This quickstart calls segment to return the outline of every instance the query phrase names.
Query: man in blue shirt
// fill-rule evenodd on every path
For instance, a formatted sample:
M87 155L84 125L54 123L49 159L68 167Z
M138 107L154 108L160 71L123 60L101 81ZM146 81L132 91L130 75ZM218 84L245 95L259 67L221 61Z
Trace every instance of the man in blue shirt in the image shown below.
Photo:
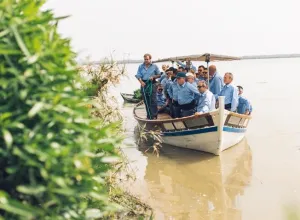
M237 113L242 114L250 115L252 111L252 107L250 103L246 98L242 96L243 92L243 87L241 86L237 86L238 90L239 99L239 103L237 109Z
M134 76L137 78L141 85L141 91L146 108L147 114L147 119L157 119L157 104L156 93L157 89L155 83L156 79L160 77L160 71L157 65L153 64L151 61L152 58L150 54L145 54L144 57L144 63L139 66L138 69L137 74Z
M214 94L216 99L217 99L218 95L219 94L221 90L224 85L222 77L218 73L215 65L211 65L210 67L209 65L209 79L210 77L209 83L209 87L210 91Z
M224 81L225 85L224 86L220 92L218 96L225 96L225 109L230 111L235 112L237 109L239 97L238 96L238 92L237 87L232 84L233 78L233 74L229 72L226 72L224 76Z
M196 87L195 87L189 83L186 82L186 74L183 72L181 72L177 74L177 82L172 84L172 89L169 90L170 94L170 96L172 99L174 113L174 117L184 117L192 115L195 113L195 99L199 97L200 94Z
M160 83L157 87L157 95L156 93L157 99L158 113L167 113L169 112L167 107L168 103L168 102L165 97L163 91L163 87Z
M200 65L198 68L198 72L196 72L196 82L198 82L202 80L204 80L203 73L203 72L205 68L203 65Z
M176 61L177 63L178 64L184 68L184 69L187 68L187 72L191 70L191 69L195 70L193 71L196 72L196 67L194 66L189 58L186 59L186 64L184 64L184 63L180 61Z
M200 115L204 113L206 113L215 109L215 103L216 103L214 95L208 90L207 82L203 80L198 83L198 86L197 86L200 93L200 95L197 106L197 113L196 111L195 115Z

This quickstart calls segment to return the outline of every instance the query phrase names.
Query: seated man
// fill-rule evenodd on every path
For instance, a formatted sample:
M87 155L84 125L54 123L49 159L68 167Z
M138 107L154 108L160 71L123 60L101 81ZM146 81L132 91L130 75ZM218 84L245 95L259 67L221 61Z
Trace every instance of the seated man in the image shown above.
M237 110L238 102L238 98L239 100L238 94L237 87L232 84L233 78L233 74L229 72L226 72L224 76L224 82L225 84L221 90L218 96L225 96L225 109L230 111L234 112Z
M242 96L243 92L243 87L241 86L237 86L238 90L239 99L238 103L239 102L237 109L237 113L242 114L250 115L252 111L252 107L250 103L246 98Z
M197 111L195 114L195 115L199 115L203 113L205 113L211 111L215 109L215 97L208 89L207 83L203 80L198 83L198 89L200 93L200 95L197 106Z
M168 103L168 102L165 97L163 92L163 88L161 84L159 84L157 90L157 101L158 113L167 113L168 111L167 107Z
M189 72L189 73L186 74L186 78L187 80L186 81L192 85L196 87L197 87L197 82L196 84L195 79L194 74L193 74Z
M189 83L185 83L187 82L185 80L186 76L184 72L181 72L177 74L177 82L172 84L171 94L170 95L172 98L173 107L176 107L172 110L174 110L174 117L184 117L192 115L195 113L195 101L198 97L200 94L198 90L194 86Z

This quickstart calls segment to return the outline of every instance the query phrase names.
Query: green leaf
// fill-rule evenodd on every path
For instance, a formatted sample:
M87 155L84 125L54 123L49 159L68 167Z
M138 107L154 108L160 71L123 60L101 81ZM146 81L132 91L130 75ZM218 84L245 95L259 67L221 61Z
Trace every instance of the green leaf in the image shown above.
M34 195L41 194L39 193L45 192L46 189L45 186L40 185L36 186L23 186L25 185L21 186L23 185L19 186L18 185L17 190L20 192L25 194Z
M19 33L16 27L17 26L12 26L10 27L13 33L18 44L18 45L22 51L25 55L26 57L30 57L31 55L26 46Z
M11 147L13 142L13 138L11 134L8 130L5 129L1 132L3 132L3 136L6 144L9 149Z
M43 108L44 104L45 103L39 102L35 104L28 113L29 118L32 118L33 117Z

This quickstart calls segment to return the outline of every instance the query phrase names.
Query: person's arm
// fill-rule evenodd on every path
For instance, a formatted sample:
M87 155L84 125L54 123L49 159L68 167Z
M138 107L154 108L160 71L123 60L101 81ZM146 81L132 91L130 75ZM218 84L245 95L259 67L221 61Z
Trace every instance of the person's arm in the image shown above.
M143 88L145 85L145 84L142 80L143 75L141 71L142 67L141 66L141 64L138 69L137 74L135 76L140 83Z
M209 103L207 98L207 96L203 102L199 102L197 108L197 113L199 113L195 115L197 115L202 114L208 112L209 112Z
M173 93L172 84L170 85L169 86L167 91L171 99L173 99Z
M238 95L238 91L236 87L232 87L233 91L232 98L231 107L231 111L236 111L238 104L238 99L239 99Z
M176 63L184 68L186 68L186 66L183 62L179 61L176 61Z
M156 79L161 77L160 71L157 65L155 65L154 75L150 77L150 80Z
M249 115L251 109L249 108L251 108L250 105L249 101L246 99L246 104L245 102L246 108L245 113L243 114Z

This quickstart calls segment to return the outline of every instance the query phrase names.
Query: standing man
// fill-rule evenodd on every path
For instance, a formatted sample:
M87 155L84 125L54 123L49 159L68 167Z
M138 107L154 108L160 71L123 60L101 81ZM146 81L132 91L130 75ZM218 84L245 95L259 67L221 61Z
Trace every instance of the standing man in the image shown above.
M222 77L218 73L215 65L211 65L210 67L209 65L209 87L210 91L214 94L216 99L217 99L218 95L219 94L221 90L224 85Z
M233 74L229 72L226 72L224 76L224 81L225 85L224 86L219 94L219 96L225 96L225 109L230 111L234 112L237 110L239 97L238 95L238 91L237 87L232 84L233 78Z
M189 58L186 59L186 64L184 64L184 63L180 61L176 61L178 65L182 66L185 70L185 67L188 73L191 69L195 71L196 73L196 67L194 66Z
M151 60L152 56L149 54L145 54L144 57L144 63L139 66L138 69L137 74L134 76L137 78L141 85L141 91L145 105L147 113L147 119L157 119L157 111L158 113L157 104L156 93L157 89L155 84L156 80L156 79L160 77L160 71L156 64L153 64Z

